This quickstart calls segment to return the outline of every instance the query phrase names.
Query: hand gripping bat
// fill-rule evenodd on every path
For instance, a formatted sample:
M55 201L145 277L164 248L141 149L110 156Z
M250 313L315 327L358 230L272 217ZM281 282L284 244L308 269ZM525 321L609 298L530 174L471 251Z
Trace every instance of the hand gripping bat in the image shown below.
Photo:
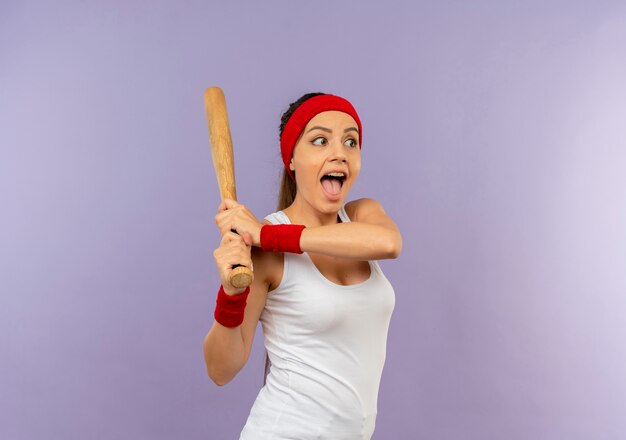
M234 160L233 149L224 93L219 87L210 87L205 91L204 100L211 146L212 158L222 200L229 198L236 201L236 189L234 171ZM230 277L230 284L236 288L244 288L250 285L253 279L252 271L248 267L240 265L234 265Z

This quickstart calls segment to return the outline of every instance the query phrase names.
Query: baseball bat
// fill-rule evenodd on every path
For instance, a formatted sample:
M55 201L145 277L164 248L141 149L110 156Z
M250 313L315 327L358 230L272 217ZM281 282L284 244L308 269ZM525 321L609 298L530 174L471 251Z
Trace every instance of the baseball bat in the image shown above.
M209 87L204 94L204 101L211 147L212 158L218 183L221 199L229 198L237 201L234 168L234 156L225 98L223 91L218 87ZM244 288L250 285L253 279L252 271L248 267L240 265L234 265L230 277L230 282L233 287Z

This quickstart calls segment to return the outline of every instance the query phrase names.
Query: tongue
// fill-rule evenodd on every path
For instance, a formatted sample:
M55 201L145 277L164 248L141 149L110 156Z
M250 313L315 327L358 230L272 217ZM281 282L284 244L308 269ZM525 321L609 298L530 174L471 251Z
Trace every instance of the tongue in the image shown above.
M327 179L327 178L322 180L322 185L325 190L329 193L333 195L337 195L339 194L341 189L341 185L338 180L334 179Z

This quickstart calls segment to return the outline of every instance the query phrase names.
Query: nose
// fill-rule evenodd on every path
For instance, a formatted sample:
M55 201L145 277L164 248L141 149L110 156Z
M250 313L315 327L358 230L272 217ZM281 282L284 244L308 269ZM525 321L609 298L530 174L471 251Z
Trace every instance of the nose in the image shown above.
M332 147L330 150L330 161L347 162L347 157L346 152L341 140L336 140L338 141L332 142Z

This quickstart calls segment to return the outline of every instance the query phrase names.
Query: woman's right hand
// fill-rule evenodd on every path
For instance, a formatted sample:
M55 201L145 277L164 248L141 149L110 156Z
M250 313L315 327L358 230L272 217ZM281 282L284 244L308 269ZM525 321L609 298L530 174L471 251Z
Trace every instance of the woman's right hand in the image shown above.
M230 276L234 265L242 265L252 269L251 250L252 242L252 238L248 232L242 236L230 231L224 234L220 243L219 247L214 250L214 257L220 276L221 282L225 292L230 295L242 294L246 289L237 289L230 284Z

